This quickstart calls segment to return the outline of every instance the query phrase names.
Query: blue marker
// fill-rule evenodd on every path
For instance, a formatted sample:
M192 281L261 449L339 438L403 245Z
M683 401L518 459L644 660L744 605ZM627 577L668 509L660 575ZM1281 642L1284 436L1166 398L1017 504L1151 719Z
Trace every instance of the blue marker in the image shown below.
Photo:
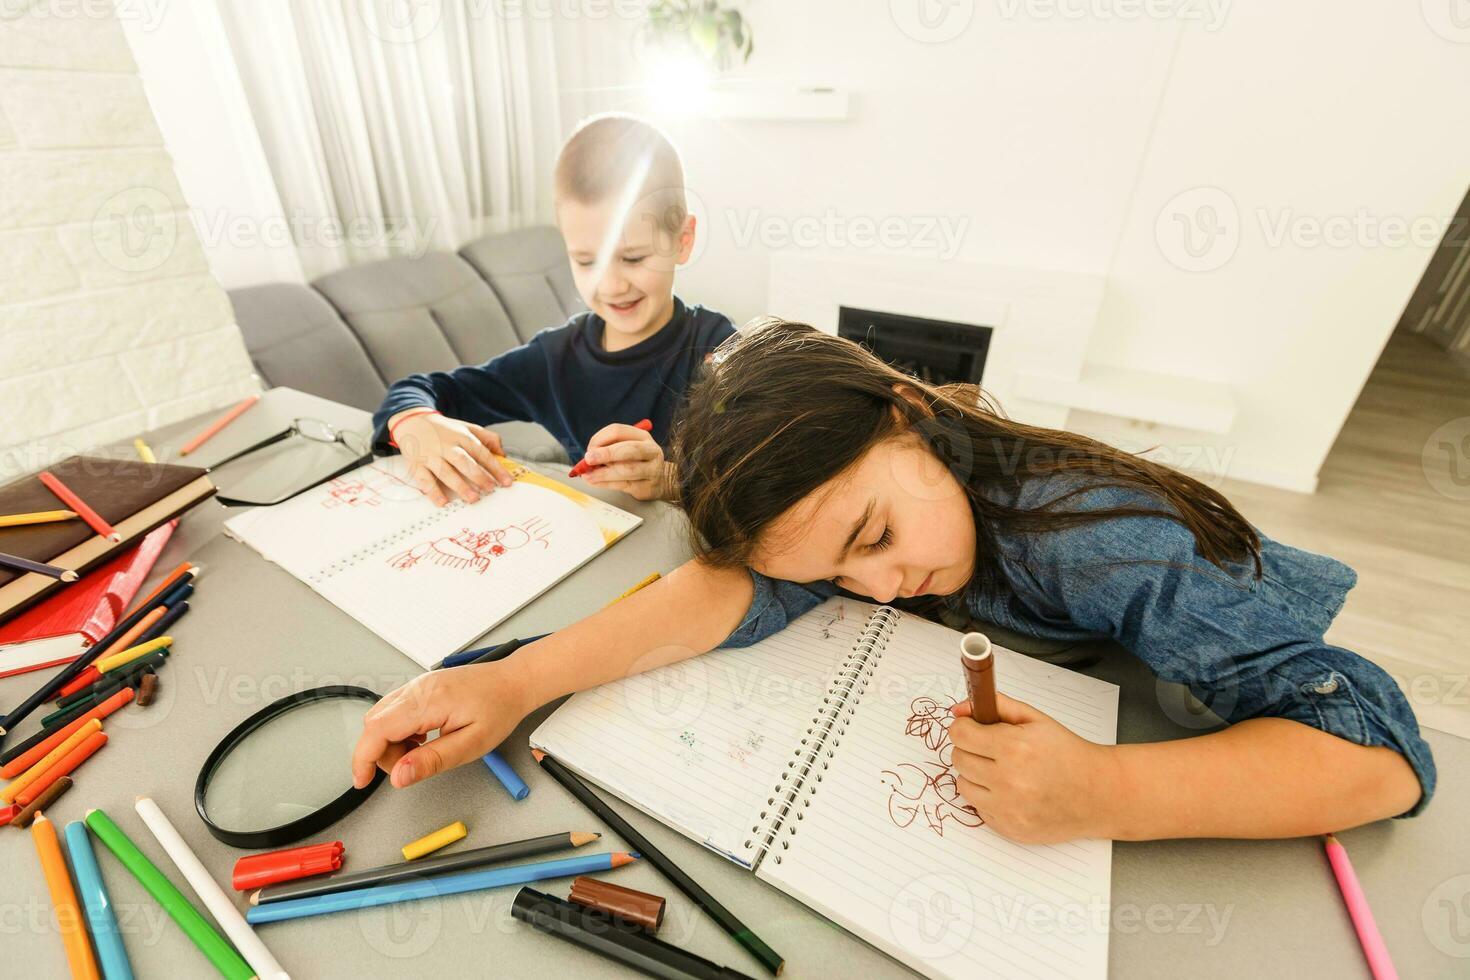
M106 980L133 980L134 975L112 909L112 905L98 866L85 822L74 821L66 825L64 832L73 873L84 905L87 923L95 947L102 972Z
M499 660L509 656L522 646L528 645L551 634L543 634L525 639L516 639L484 647L463 651L449 655L436 665L435 669L444 669Z
M507 761L496 751L492 751L483 756L481 760L514 800L522 800L529 795L530 789L518 775Z
M607 871L639 859L637 854L615 852L610 853L470 872L355 889L323 895L267 903L249 908L246 913L247 923L258 924L366 908L407 901L444 896L558 877L568 877Z

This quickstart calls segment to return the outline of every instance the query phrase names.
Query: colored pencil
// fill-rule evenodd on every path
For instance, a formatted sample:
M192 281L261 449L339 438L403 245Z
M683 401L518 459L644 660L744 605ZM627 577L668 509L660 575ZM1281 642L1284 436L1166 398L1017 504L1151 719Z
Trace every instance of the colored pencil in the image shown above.
M491 751L483 756L481 760L500 783L513 800L519 801L525 799L530 794L530 789L505 759L496 751Z
M244 399L232 407L183 446L180 451L181 456L189 455L259 401L259 395L253 395Z
M16 526L55 522L74 519L78 517L77 513L71 510L62 509L9 515L0 515L0 527Z
M146 442L141 438L134 438L134 447L141 461L150 464L156 464L157 460L152 450Z
M420 879L582 846L600 839L601 834L593 832L571 832L544 836L420 859L409 864L400 863L324 878L284 882L259 889L250 899L251 905L266 904L291 899L314 897L362 887L387 884L407 879Z
M6 566L22 572L40 574L69 583L77 581L80 575L75 571L47 563L40 562L3 552L0 552L0 566Z
M169 632L172 626L191 609L188 599L194 592L194 585L187 585L172 592L173 598L165 607L165 614L139 636L138 643L145 643L155 639L159 636Z
M262 980L276 980L287 977L285 971L243 917L225 892L214 879L168 818L151 798L139 796L135 802L135 810L238 951Z
M401 850L405 861L412 861L438 850L467 836L467 829L463 821L456 821L448 825L403 846Z
M48 731L68 724L76 718L90 715L94 712L100 712L94 717L104 718L133 699L137 690L131 686L125 686L101 701L91 701L65 709L48 725L41 730Z
M750 980L745 975L659 939L643 928L616 922L604 914L524 886L513 899L512 917L551 935L597 953L642 973L672 980Z
M105 701L97 705L79 717L68 721L65 725L50 729L42 729L8 751L3 758L5 773L15 773L28 768L76 730L92 719L102 720L132 700L134 693L132 688L124 688Z
M52 807L52 805L72 787L73 781L68 777L63 776L54 782L16 814L12 821L15 826L22 828L30 826L36 816Z
M170 646L172 642L172 637L163 637L169 642L160 642L158 637L151 640L141 642L100 658L56 692L58 701L64 701L69 696L100 681L104 674L128 663L149 655L162 648Z
M166 877L157 869L122 830L100 808L87 812L85 822L89 828L173 919L221 974L230 980L253 980L254 971ZM183 964L175 964L175 969L184 970Z
M1374 980L1397 980L1397 974L1366 897L1345 849L1332 834L1326 834L1325 846L1329 861Z
M6 787L0 790L0 802L10 803L16 801L19 794L41 777L49 768L61 760L75 748L102 728L101 720L93 719L79 726L69 735Z
M50 733L34 745L22 751L11 760L0 767L0 779L12 779L28 770L68 738L78 729L88 724L91 719L79 718L62 728Z
M622 593L611 602L607 604L609 607L625 599L661 578L661 573L657 572L653 572L633 586Z
M625 851L500 868L496 868L361 888L312 897L273 902L249 908L246 921L256 924L355 910L408 901L445 896L544 879L573 876L611 870L636 860L639 856Z
M89 699L95 701L104 698L124 686L136 687L146 673L157 670L170 656L169 649L163 648L100 676L95 682L58 700L56 704L62 709Z
M98 731L92 734L49 768L29 786L20 792L15 801L24 806L28 805L36 799L58 780L69 775L82 765L85 761L106 745L109 737L106 732Z
M73 871L102 973L106 980L132 980L133 976L130 963L113 910L112 903L101 874L86 826L82 821L72 821L65 826L64 833Z
M0 808L0 828L9 824L20 814L22 808L17 804L10 804Z
M760 961L762 965L774 975L780 975L785 960L766 944L735 916L574 775L556 760L540 750L533 750L533 755L542 768L625 841L636 849L682 892L702 909L726 932Z
M579 461L569 472L569 477L579 477L594 469L600 468L602 464L592 464L585 459ZM644 431L651 432L653 425L648 418L635 423L633 427Z
M41 471L37 476L48 490L72 510L99 535L116 543L122 541L119 533L78 495L50 471Z
M39 814L30 827L32 837L51 897L51 901L61 933L72 978L99 978L98 970L86 932L81 912L62 853L54 825L44 814ZM20 965L12 962L12 967Z
M152 592L133 605L126 615L131 615L144 608L150 608L154 605L153 600L159 597L172 588L186 575L193 571L197 576L198 570L203 566L196 566L189 562L183 562L169 573Z

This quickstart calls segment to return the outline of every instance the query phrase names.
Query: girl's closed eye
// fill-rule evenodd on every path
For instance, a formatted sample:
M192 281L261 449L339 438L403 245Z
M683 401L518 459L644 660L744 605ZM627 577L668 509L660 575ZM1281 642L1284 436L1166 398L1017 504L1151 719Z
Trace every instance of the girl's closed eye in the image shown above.
M632 265L636 265L642 262L647 257L640 255L638 256L624 256L623 261L628 264Z
M885 526L882 533L879 538L868 546L870 550L877 551L881 551L886 549L892 545L893 537L891 526Z

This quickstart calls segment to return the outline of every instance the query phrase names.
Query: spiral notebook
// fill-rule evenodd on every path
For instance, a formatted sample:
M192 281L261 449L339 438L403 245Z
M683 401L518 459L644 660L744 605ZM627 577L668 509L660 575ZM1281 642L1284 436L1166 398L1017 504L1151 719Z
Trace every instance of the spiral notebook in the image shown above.
M533 732L530 742L600 786L728 858L924 975L954 977L1102 977L1106 976L1112 841L1087 838L1053 845L1014 844L990 830L955 791L948 707L966 696L958 655L959 633L910 614L846 598L834 598L795 620L785 630L749 648L717 651L575 695ZM1092 742L1115 744L1118 686L995 647L998 690L1033 705Z
M515 482L469 504L457 500L438 508L415 487L400 456L377 460L281 504L251 509L226 522L225 531L279 565L425 668L485 633L637 527L642 519L513 461L502 458Z

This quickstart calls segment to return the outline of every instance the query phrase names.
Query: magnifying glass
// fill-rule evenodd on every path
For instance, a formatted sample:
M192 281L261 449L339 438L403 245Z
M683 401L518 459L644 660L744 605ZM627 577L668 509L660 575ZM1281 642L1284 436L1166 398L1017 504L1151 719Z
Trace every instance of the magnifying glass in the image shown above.
M278 700L245 720L225 737L205 761L195 786L195 808L212 834L226 844L247 849L278 848L317 833L355 810L380 784L385 775L380 769L363 789L354 788L350 766L351 753L362 731L364 715L380 698L364 687L326 686L294 694Z

